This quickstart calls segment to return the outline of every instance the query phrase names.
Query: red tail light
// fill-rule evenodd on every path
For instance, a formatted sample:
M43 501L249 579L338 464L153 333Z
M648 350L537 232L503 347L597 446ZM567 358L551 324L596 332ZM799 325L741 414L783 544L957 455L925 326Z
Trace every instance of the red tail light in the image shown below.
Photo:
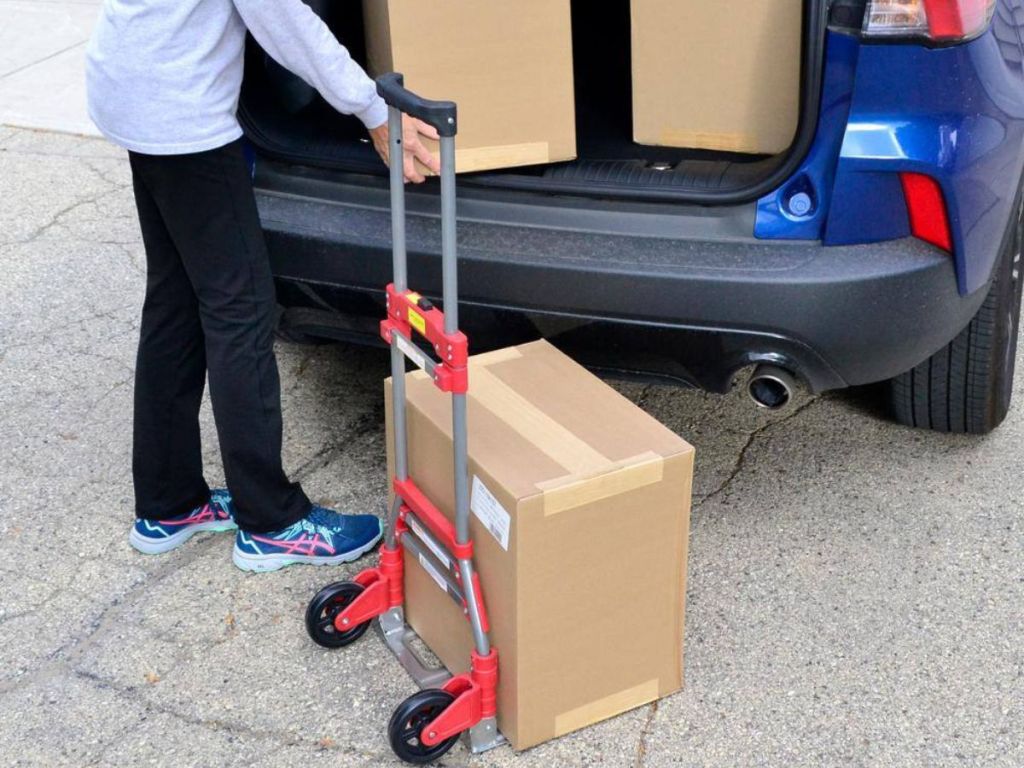
M943 43L964 41L978 36L987 28L995 8L995 0L870 0L864 23L864 34L869 37L920 37Z
M927 175L915 173L902 173L901 179L909 217L912 235L950 253L953 249L951 232L945 200L941 188L935 179Z

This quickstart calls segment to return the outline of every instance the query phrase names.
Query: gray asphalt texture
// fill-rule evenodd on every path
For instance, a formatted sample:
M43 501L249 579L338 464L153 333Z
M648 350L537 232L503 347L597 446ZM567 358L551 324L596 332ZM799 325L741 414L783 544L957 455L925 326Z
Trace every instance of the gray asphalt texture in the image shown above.
M294 568L270 575L244 575L230 563L231 536L206 534L166 557L144 557L129 549L131 381L145 264L124 153L96 140L0 128L0 764L48 766L374 766L392 764L384 729L393 707L415 689L373 636L343 652L327 653L305 638L302 609L316 589L359 568ZM698 447L686 633L686 690L666 700L516 756L507 747L475 758L457 745L445 765L583 766L1024 765L1024 527L1020 492L1024 407L1017 407L1001 430L986 439L932 435L879 421L870 395L805 397L781 414L758 413L739 392L722 397L629 383L619 389ZM387 356L372 349L278 346L284 389L286 465L316 501L351 511L384 511L385 490L382 392ZM209 480L222 482L209 408L203 414Z

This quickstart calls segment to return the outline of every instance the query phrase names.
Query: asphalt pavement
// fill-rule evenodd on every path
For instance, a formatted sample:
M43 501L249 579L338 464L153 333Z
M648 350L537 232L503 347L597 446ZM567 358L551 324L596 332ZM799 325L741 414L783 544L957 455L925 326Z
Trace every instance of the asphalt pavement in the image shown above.
M231 536L203 535L166 557L139 556L126 543L132 512L130 433L133 358L144 279L144 262L124 154L99 140L0 127L0 725L0 764L39 766L378 766L392 763L384 730L391 711L414 687L373 636L337 654L315 647L304 634L301 612L316 589L357 569L297 567L269 575L244 575L230 563ZM619 389L697 447L686 631L686 689L671 698L518 755L505 748L473 758L458 745L444 764L491 766L865 766L1024 765L1024 520L1020 493L1024 406L1017 407L1001 430L984 439L934 435L880 421L873 392L801 398L786 412L771 415L755 410L740 392L722 397L658 386L616 384ZM278 346L284 389L286 465L316 501L351 511L383 513L386 492L382 397L387 355L366 348ZM207 407L203 421L209 479L221 482L216 437Z

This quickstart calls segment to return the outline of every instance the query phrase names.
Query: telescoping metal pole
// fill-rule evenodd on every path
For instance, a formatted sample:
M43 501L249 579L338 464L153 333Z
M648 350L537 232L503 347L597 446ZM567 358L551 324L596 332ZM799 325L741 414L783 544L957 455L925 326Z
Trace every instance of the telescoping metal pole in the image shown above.
M389 110L389 153L393 254L393 283L397 292L402 294L407 288L407 262L403 147L403 122L401 109L391 106ZM394 429L395 472L398 480L406 480L408 476L405 369L405 358L398 346L397 334L392 336L391 345L392 410ZM395 528L401 500L396 496L393 501L385 536L386 546L392 550L396 544Z
M457 243L456 239L457 223L455 180L455 140L453 136L442 136L440 140L443 298L446 333L455 333L458 329ZM454 485L456 512L456 540L461 545L469 542L468 434L466 394L452 394L453 443L454 455ZM477 653L483 656L490 654L489 639L482 626L473 577L473 563L467 559L458 559L459 567Z

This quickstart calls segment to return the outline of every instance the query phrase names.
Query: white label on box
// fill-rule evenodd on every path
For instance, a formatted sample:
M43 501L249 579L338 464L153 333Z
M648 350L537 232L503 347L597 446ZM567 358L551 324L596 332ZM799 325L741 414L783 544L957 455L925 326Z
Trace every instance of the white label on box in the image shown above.
M425 354L414 344L407 342L403 336L397 336L396 339L398 348L415 364L423 370L427 370L427 363Z
M419 560L420 564L424 569L433 579L437 583L440 588L446 592L448 591L448 586L446 581L428 558L422 554L419 554Z
M504 550L508 551L511 519L508 512L478 477L474 475L470 505L472 511L499 543Z
M416 535L431 551L446 568L450 568L451 562L446 553L438 546L433 541L415 519L410 516L406 518L411 528Z

